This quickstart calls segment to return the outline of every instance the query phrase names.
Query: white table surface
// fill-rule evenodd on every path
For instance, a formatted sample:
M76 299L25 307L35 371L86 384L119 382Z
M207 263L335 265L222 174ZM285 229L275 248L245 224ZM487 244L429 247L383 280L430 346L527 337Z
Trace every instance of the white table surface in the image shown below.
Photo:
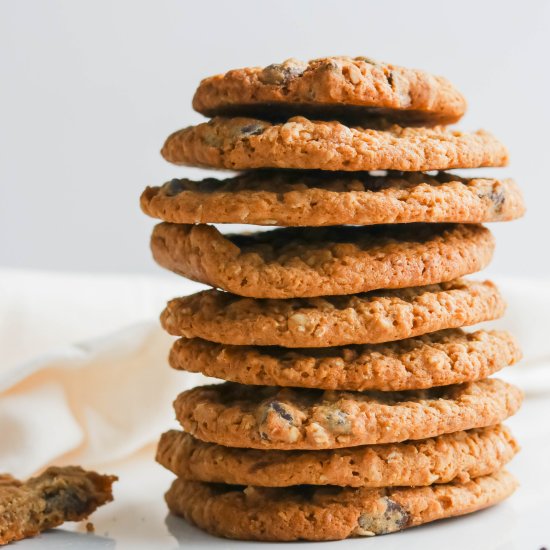
M413 550L498 550L539 550L544 547L550 548L550 403L547 396L530 394L519 414L507 422L524 448L508 467L520 479L521 487L509 500L493 508L467 516L446 520L385 536L324 543L249 543L214 538L189 525L185 521L167 514L163 496L173 476L152 461L152 456L143 456L125 464L119 468L111 466L106 472L119 474L120 480L116 485L115 501L99 510L92 518L96 534L86 534L84 524L67 524L61 529L53 530L34 539L16 543L13 547L19 550L104 549L149 549L156 550L182 548L226 549L274 547L301 548L315 546L328 550L332 548L390 550L402 549Z

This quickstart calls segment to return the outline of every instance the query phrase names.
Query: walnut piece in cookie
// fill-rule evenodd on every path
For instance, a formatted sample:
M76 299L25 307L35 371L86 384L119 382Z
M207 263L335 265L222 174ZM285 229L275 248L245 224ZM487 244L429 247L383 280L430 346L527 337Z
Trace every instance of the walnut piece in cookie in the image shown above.
M272 439L288 443L293 443L299 438L300 434L299 430L296 426L296 422L301 422L305 417L304 413L293 407L278 400L274 399L262 405L258 411L258 423L260 435L263 439L270 440Z
M113 500L112 485L118 478L115 476L103 475L74 466L51 467L37 477L30 478L25 482L19 481L8 475L0 475L0 545L34 536L44 531L58 526L67 521L79 521L85 519L100 506Z
M373 536L379 534L385 534L401 530L407 527L410 520L410 516L406 509L386 496L380 499L378 504L381 509L381 513L376 514L368 513L361 513L358 519L358 526L353 534L360 536Z
M266 67L259 73L258 78L263 84L276 85L286 84L291 80L304 74L308 64L293 58L289 58L282 63L272 64Z

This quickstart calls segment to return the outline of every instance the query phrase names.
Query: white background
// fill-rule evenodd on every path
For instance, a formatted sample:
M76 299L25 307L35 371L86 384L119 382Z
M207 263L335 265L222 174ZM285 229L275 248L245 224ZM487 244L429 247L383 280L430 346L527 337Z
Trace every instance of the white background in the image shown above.
M333 54L364 55L403 65L423 68L451 79L469 100L469 111L460 125L465 129L488 128L510 147L512 163L498 175L512 175L522 184L530 212L523 221L493 226L499 243L492 267L493 272L537 277L550 276L547 221L550 214L550 184L548 176L550 114L548 57L550 50L550 2L531 0L518 2L463 0L459 2L429 1L262 1L104 0L0 0L0 265L78 271L160 272L149 256L148 237L153 222L139 212L138 195L147 184L158 184L175 176L202 176L202 172L167 165L158 154L164 139L172 130L201 120L189 104L200 78L238 66L270 64L292 56L304 59Z

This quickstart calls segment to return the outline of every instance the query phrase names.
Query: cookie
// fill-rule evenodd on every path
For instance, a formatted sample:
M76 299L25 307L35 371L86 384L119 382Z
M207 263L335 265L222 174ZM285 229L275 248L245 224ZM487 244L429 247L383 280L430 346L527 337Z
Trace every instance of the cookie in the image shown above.
M301 450L331 449L428 438L457 431L489 426L500 422L516 412L522 401L522 392L516 387L497 379L487 379L463 384L403 392L353 392L282 388L261 386L246 386L230 382L193 388L180 394L174 402L175 416L186 431L200 440L226 446L262 449Z
M161 223L154 228L151 240L151 247L154 258L158 264L187 278L243 296L259 298L293 298L352 294L384 288L400 288L444 282L481 270L490 262L494 248L494 239L489 230L480 225L448 224L424 224L367 226L339 226L312 228L286 228L243 234L222 235L214 226Z
M168 137L161 152L166 160L175 164L239 170L265 168L317 169L336 171L392 170L409 171L447 170L454 168L474 168L486 166L505 166L509 160L506 148L490 134L482 130L470 134L442 127L428 128L404 128L396 125L382 129L349 127L335 121L314 121L301 117L294 117L283 123L275 123L249 118L228 118L216 117L208 122L180 130Z
M366 225L424 222L445 222L478 223L512 220L521 217L525 210L522 194L512 179L466 178L443 172L432 176L424 173L389 173L385 175L371 175L367 172L353 173L342 173L298 171L264 171L248 172L234 177L221 180L210 178L200 181L185 179L174 179L160 187L148 187L141 196L141 208L149 216L173 223L236 223L285 226Z
M8 475L0 475L0 545L34 536L46 530L54 528L67 521L80 521L86 518L100 506L113 500L112 485L118 477L102 475L73 466L68 467L51 467L38 476L22 482Z
M203 442L181 431L172 430L163 434L158 445L156 458L158 462L182 479L208 482L269 487L284 487L296 485L330 485L356 487L421 486L457 481L463 483L471 479L499 471L519 450L519 446L506 427L499 425L491 427L442 435L432 439L393 444L374 445L324 451L274 451L232 448Z
M210 290L171 300L161 315L161 322L164 329L174 336L197 337L219 343L239 345L274 345L293 348L308 347L323 347L386 342L408 338L444 329L463 327L503 316L505 304L496 286L489 281L481 282L465 280L456 280L446 283L403 289L368 292L364 294L303 299L267 300L244 298L216 290Z
M291 59L262 68L258 67L238 69L204 79L200 84L193 98L193 106L195 110L209 117L219 115L249 115L280 119L299 114L318 117L367 119L380 116L409 124L447 124L455 122L465 113L466 100L447 79L419 70L378 62L366 57L342 57L317 58L308 62Z
M310 540L319 541L385 534L437 520L470 513L493 505L510 496L517 487L517 480L504 470L494 474L476 478L464 484L454 483L411 488L356 488L301 486L289 488L266 488L234 486L176 479L165 496L170 511L214 535L234 539L272 541Z
M176 340L170 352L169 362L173 368L248 385L264 385L356 391L372 390L397 391L428 388L479 380L487 377L501 369L518 361L521 357L520 347L510 333L497 331L467 333L459 329L450 329L415 338L380 344L325 348L308 348L291 350L287 348L223 345L196 338Z

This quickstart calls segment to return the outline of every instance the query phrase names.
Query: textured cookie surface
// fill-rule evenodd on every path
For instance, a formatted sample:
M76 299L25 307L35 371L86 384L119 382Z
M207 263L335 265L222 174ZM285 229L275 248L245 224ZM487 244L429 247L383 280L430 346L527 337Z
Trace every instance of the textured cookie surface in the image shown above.
M477 477L493 473L501 469L520 450L517 443L507 428L498 424L492 427L458 432L431 439L394 444L374 445L324 451L275 451L231 448L203 442L183 432L173 430L162 434L157 451L157 461L182 479L218 483L274 487L283 487L297 485L329 485L359 487L420 486L457 481L463 483Z
M181 393L174 403L177 419L186 431L201 440L231 447L290 450L309 449L329 449L428 438L447 433L493 425L502 421L516 412L522 402L522 394L519 389L498 379L486 379L480 381L450 386L406 392L349 392L239 385L231 382L195 388Z
M467 333L459 329L450 329L415 338L380 344L325 348L287 349L289 348L223 345L196 338L176 340L171 350L169 361L173 368L248 385L265 385L360 391L366 390L397 391L427 388L479 380L487 377L504 367L520 360L521 352L515 339L508 332L482 331Z
M235 177L222 180L211 178L200 181L174 179L160 187L148 187L141 196L141 207L146 214L172 223L238 223L287 226L362 225L394 223L442 222L482 223L511 220L522 216L525 209L523 199L518 186L511 179L465 178L442 172L432 176L422 173L393 173L378 176L367 173L343 173L296 171L266 171L248 172Z
M117 478L113 476L100 475L94 472L85 471L79 467L51 467L38 476L22 482L8 475L0 475L0 545L36 535L43 531L56 527L67 521L79 521L85 519L100 506L112 500L112 484Z
M257 67L232 70L224 74L203 79L193 98L193 108L206 116L243 114L274 118L285 118L297 114L308 114L321 117L338 118L383 116L390 119L415 124L446 124L456 122L464 113L466 106L465 98L444 78L421 71L378 62L365 57L352 57L336 56L303 62L292 58L263 68Z
M458 280L447 283L402 289L379 291L355 295L305 299L267 300L244 298L216 290L210 290L171 300L161 315L161 324L170 334L190 338L197 337L214 342L238 345L276 345L286 347L320 347L387 342L416 336L444 329L462 327L497 318L504 313L505 305L495 285L489 281L483 282Z
M187 225L163 223L155 227L150 241L154 259L162 266L190 279L243 296L262 298L293 298L351 294L386 288L400 288L444 282L481 270L490 262L494 248L494 239L489 230L480 225L440 224L385 225L362 227L341 226L310 228L285 228L246 234L223 235L212 225Z
M470 513L498 503L512 494L518 485L515 478L505 470L494 474L477 478L463 484L457 483L433 485L428 487L380 489L300 486L295 488L266 488L229 486L176 479L165 496L169 509L175 514L182 516L192 523L214 535L235 539L273 541L310 540L332 540L389 533L441 519Z
M426 171L489 166L503 166L507 164L508 154L506 148L490 134L482 130L470 134L438 127L432 128L407 128L392 126L385 129L372 129L346 126L338 122L314 121L301 117L294 117L283 123L271 123L257 119L216 117L210 121L178 131L168 137L161 152L167 161L177 164L239 170L259 168L283 168L351 171L372 170Z

